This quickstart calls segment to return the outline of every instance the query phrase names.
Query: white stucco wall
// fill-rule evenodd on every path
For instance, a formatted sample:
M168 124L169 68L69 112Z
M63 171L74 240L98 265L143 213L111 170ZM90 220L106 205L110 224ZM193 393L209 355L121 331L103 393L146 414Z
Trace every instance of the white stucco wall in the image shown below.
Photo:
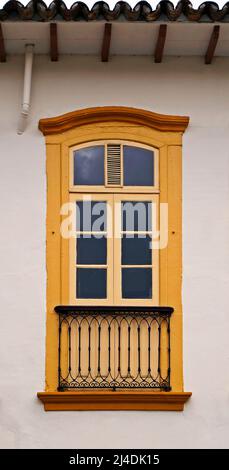
M0 332L0 447L15 448L88 448L119 448L227 447L229 428L229 353L228 342L229 316L229 126L229 58L216 59L211 66L204 65L202 58L166 58L162 64L154 64L151 58L114 58L106 65L94 57L61 57L59 62L51 63L48 57L36 57L33 78L31 121L24 135L18 136L16 132L20 107L23 75L23 57L9 57L8 62L0 65L0 191L1 225L0 244L1 252L0 273L1 277L0 300L1 311ZM194 392L183 412L44 412L43 407L36 397L36 392L44 389L45 367L45 290L46 286L45 253L46 182L44 138L37 128L38 118L52 116L80 108L101 105L129 105L164 113L190 115L190 125L184 136L183 160L183 289L184 327L184 364L185 390Z

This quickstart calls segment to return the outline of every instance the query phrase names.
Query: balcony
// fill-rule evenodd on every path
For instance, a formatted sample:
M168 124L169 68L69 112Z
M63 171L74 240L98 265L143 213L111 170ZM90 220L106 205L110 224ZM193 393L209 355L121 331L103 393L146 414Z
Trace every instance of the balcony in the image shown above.
M45 411L96 410L149 410L182 411L185 403L191 396L191 392L185 392L181 389L173 391L171 385L171 355L172 351L170 347L170 321L173 311L172 307L96 307L56 306L55 311L59 318L59 325L56 355L54 351L58 385L57 391L47 385L46 392L38 392L38 397L44 404Z
M173 311L172 307L92 307L59 306L54 309L59 316L58 380L58 391L78 389L110 389L114 391L124 389L151 389L165 391L170 391L170 318Z

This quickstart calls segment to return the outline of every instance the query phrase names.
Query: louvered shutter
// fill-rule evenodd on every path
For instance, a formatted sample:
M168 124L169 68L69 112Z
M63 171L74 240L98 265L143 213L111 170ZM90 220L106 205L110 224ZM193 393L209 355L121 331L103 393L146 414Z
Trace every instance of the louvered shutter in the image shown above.
M106 185L109 186L113 186L117 187L122 185L122 180L121 175L122 177L121 158L121 145L119 144L112 144L112 143L107 145L107 157L106 178Z

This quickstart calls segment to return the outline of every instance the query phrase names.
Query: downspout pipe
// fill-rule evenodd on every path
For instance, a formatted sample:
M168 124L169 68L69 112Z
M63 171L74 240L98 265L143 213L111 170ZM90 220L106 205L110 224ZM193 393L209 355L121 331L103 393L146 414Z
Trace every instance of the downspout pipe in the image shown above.
M34 50L34 45L32 44L26 44L25 49L25 59L24 76L23 97L20 117L19 120L18 129L17 133L20 135L23 134L24 130L25 130L30 109L30 99L31 91L32 73L33 62Z

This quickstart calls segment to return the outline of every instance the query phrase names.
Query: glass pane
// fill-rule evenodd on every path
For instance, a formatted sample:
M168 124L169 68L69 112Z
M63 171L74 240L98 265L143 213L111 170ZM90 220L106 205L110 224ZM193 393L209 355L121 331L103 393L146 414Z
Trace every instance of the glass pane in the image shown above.
M136 147L123 145L124 163L124 185L129 186L150 186L154 185L154 152L146 149Z
M76 231L105 231L107 224L107 203L104 201L78 201L76 204Z
M152 298L152 270L148 268L122 268L122 297L125 298L148 299Z
M89 264L91 265L96 264L106 264L107 260L107 240L104 236L99 238L90 234L86 235L81 235L77 237L77 242L76 251L77 255L76 264Z
M79 298L86 298L99 299L106 298L106 280L107 274L106 269L86 268L77 268L77 274L76 297Z
M142 236L136 235L133 236L129 235L124 235L122 239L122 265L143 265L152 264L152 256L151 241L151 237L147 235L140 235Z
M152 203L144 201L122 201L122 231L152 231Z
M104 185L104 146L96 146L92 147L89 147L74 151L74 185Z

